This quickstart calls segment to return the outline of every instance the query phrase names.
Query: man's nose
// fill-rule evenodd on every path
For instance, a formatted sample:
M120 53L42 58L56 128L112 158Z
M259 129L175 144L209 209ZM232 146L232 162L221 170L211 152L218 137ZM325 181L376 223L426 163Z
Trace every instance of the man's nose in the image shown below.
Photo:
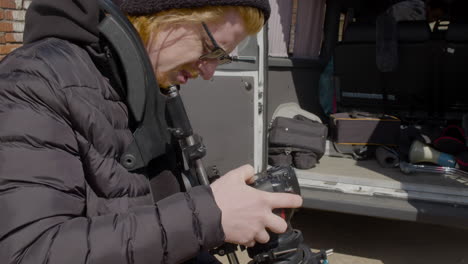
M200 72L200 74L204 80L210 80L213 76L216 69L219 63L218 64L218 60L213 60L205 60L201 61L199 68Z

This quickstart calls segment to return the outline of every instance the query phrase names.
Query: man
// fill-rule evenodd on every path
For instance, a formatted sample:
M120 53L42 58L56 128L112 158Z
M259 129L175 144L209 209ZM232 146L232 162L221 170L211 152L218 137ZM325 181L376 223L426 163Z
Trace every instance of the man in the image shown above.
M269 239L266 229L276 232L285 232L285 221L271 212L273 208L299 207L303 201L296 195L266 193L249 187L246 183L252 181L254 170L249 164L228 173L210 186L195 187L184 193L176 193L158 201L153 201L148 180L145 175L127 171L118 161L125 148L132 140L132 132L129 128L130 115L122 96L111 84L112 80L103 74L112 56L102 51L102 39L98 29L100 14L96 0L34 0L26 14L25 45L3 59L0 65L0 233L0 263L179 263L195 256L201 251L229 242L250 246ZM156 75L162 87L186 82L199 74L206 79L210 79L217 65L228 59L227 54L248 35L256 32L269 16L268 0L148 0L129 0L122 3L122 10L129 15L141 35ZM158 192L171 186L158 186L152 192ZM214 49L221 49L222 56L213 56ZM165 166L166 159L157 159L158 166Z

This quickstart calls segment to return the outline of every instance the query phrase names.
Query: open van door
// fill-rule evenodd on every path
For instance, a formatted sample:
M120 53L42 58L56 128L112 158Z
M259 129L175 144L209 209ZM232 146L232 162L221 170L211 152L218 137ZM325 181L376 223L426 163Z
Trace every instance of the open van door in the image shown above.
M218 171L220 176L241 165L251 164L258 173L266 168L265 150L266 146L266 112L265 107L266 65L265 32L261 31L257 35L249 37L240 44L235 52L236 60L229 64L219 66L212 80L208 81L200 79L190 81L187 85L181 85L181 94L195 133L201 136L207 149L207 154L203 161L209 174Z

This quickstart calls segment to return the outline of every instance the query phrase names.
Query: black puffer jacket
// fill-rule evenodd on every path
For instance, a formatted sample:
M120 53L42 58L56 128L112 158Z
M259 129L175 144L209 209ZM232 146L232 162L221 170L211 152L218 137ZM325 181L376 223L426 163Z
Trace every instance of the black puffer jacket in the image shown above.
M120 155L133 138L128 126L128 112L125 104L106 78L101 75L85 47L98 41L97 32L98 8L95 0L34 0L28 11L25 38L27 44L2 60L0 64L0 263L89 263L178 263L195 255L199 250L213 247L222 243L224 236L221 225L221 213L214 200L210 187L197 187L186 193L177 193L154 204L148 179L143 175L127 172L118 162Z

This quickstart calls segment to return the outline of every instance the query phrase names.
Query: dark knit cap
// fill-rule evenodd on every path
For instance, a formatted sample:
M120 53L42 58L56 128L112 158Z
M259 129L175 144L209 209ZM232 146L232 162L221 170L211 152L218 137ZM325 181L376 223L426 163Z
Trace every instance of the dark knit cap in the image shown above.
M130 15L148 15L167 10L171 9L190 8L196 8L208 6L247 6L254 7L260 9L263 13L265 17L265 21L267 21L269 17L271 12L269 2L268 0L124 0L120 6L121 10L125 12Z

